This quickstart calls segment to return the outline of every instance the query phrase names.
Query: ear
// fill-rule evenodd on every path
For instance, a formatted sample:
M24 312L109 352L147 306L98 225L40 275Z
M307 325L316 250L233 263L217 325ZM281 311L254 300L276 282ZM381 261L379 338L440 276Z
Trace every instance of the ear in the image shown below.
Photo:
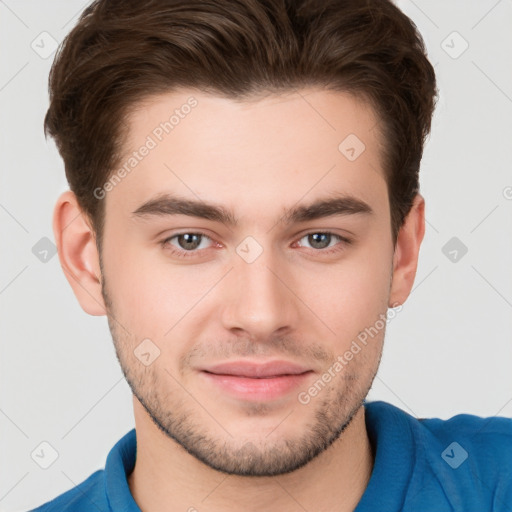
M67 279L72 288L75 295L84 311L91 315L101 316L107 314L101 291L101 273L95 235L94 231L88 222L88 218L81 209L74 193L69 190L60 195L54 208L53 219L53 227L60 263Z
M412 207L401 228L398 235L393 258L393 273L388 307L395 307L404 303L409 295L413 285L416 273L420 247L425 231L425 201L421 195L417 194L414 199Z

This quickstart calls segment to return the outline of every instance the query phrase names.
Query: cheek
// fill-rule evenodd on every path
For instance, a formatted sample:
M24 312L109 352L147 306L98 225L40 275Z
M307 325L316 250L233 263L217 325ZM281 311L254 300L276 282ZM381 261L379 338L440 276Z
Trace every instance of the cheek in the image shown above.
M309 275L315 277L301 277L302 287L302 296L311 308L334 333L336 340L343 340L348 343L362 330L373 325L382 313L386 314L388 301L391 276L391 267L392 257L386 255L381 246L377 252L377 247L370 246L353 252L350 256L337 265L318 267L315 272ZM375 257L379 252L382 257Z
M109 294L114 306L114 314L127 330L138 337L146 337L162 343L172 335L166 335L171 329L173 335L190 322L196 312L201 310L196 306L221 277L224 269L208 265L176 265L166 260L164 254L157 254L158 249L150 250L134 247L124 249L123 253L116 252L111 244L110 252L105 248L105 261L111 263L105 266Z
M171 277L165 273L166 266L156 266L149 256L149 251L143 251L139 248L121 244L110 243L104 247L104 268L108 292L113 304L114 309L113 313L126 329L137 336L154 337L161 336L164 328L170 329L172 318L173 305L180 304L180 286L173 286ZM120 246L124 247L122 251L118 250Z

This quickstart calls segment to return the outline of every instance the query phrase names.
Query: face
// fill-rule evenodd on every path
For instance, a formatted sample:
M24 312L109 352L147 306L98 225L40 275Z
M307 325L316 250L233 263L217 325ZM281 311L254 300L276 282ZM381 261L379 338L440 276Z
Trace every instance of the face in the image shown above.
M239 102L188 90L149 98L130 115L124 173L105 187L106 215L102 256L102 291L118 359L134 394L158 428L208 466L231 474L268 476L290 472L306 464L337 439L360 408L378 368L382 348L393 268L393 254L387 186L382 169L377 120L370 107L343 93L313 89ZM362 331L373 328L377 333L363 341Z

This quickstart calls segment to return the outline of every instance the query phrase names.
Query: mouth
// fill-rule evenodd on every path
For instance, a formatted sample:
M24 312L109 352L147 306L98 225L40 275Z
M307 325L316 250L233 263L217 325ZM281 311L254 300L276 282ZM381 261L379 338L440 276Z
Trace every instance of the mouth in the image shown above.
M309 368L286 361L275 361L262 364L245 361L236 361L208 367L200 371L210 385L236 398L255 401L270 401L288 395L296 388L303 384L306 379L315 372Z

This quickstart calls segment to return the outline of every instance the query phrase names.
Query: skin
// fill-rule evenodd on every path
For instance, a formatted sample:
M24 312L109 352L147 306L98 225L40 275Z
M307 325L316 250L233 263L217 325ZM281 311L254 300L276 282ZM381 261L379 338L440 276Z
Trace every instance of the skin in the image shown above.
M307 391L351 345L361 331L376 324L380 314L404 302L412 289L424 228L424 201L419 193L393 247L387 187L381 165L379 124L371 107L346 93L307 89L238 102L187 89L145 99L129 117L129 135L125 143L127 154L140 147L157 126L193 94L199 104L103 199L107 207L101 264L90 222L82 213L72 192L61 194L54 211L54 231L62 267L83 309L91 315L107 315L118 358L132 390L138 449L136 466L129 478L130 489L141 510L349 511L354 509L366 489L374 461L362 405L378 369L385 332L384 327L305 405L298 400L298 392ZM311 372L300 387L276 399L247 400L229 395L206 380L201 367L241 359L248 361L284 360L307 366ZM232 211L239 223L235 226L187 215L136 216L131 214L144 203L162 192L216 204ZM280 222L286 209L329 197L334 193L347 194L366 202L374 212L370 214L333 215L289 225ZM188 258L180 258L170 250L186 252L183 236L161 244L172 235L199 232L207 235ZM365 151L352 162L337 147L351 133L365 143ZM148 367L133 355L138 345L148 337L161 353ZM237 253L237 247L249 236L256 240L263 252L250 264ZM307 234L332 232L322 248ZM353 240L349 245L334 235Z

